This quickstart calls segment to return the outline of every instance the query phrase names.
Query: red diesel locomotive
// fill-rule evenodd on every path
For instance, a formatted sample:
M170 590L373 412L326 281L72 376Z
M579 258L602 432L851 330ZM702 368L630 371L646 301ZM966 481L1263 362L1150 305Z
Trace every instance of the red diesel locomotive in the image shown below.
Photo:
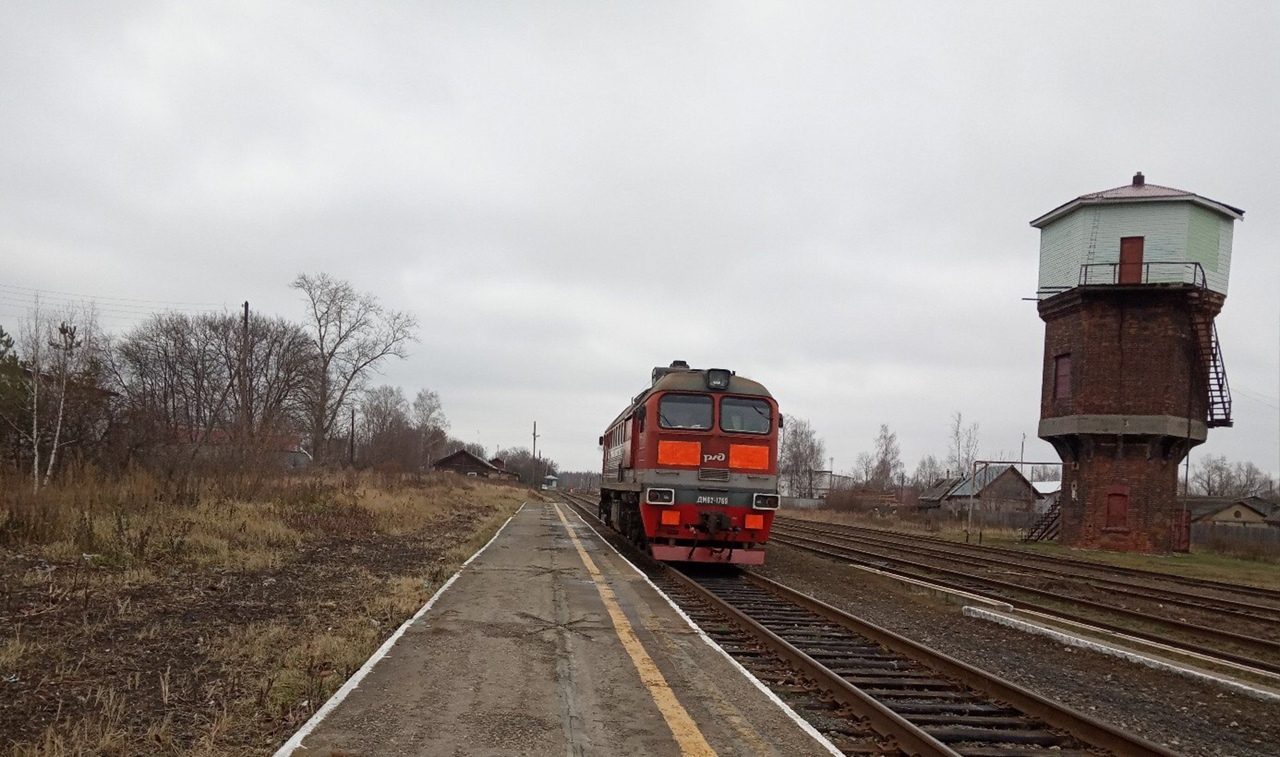
M761 385L725 369L694 370L683 361L674 361L670 367L653 369L651 386L635 397L599 440L604 451L599 517L613 528L660 560L714 563L762 564L774 512L778 508L777 477L778 432L783 422L772 395Z

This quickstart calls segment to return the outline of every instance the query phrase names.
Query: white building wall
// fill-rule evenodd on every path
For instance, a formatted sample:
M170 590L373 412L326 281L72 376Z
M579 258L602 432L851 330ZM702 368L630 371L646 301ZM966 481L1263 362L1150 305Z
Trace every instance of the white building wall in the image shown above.
M1217 271L1209 276L1209 288L1226 296L1227 293L1231 261L1234 225L1234 219L1220 217L1219 234L1219 253Z
M1055 221L1042 229L1038 289L1044 296L1078 285L1083 249L1087 244L1087 237L1082 236L1085 219L1092 220L1092 208L1082 212L1078 211Z
M1195 250L1190 250L1191 214L1203 210L1185 202L1151 202L1126 204L1086 206L1042 228L1039 286L1042 297L1079 284L1081 280L1081 266L1088 264L1118 264L1121 237L1144 236L1144 263L1173 263L1200 262L1205 271L1209 288L1225 294L1229 264L1232 221L1217 214L1211 214L1220 220L1217 250L1208 239L1195 243ZM1192 282L1190 267L1181 265L1155 266L1143 272L1149 282ZM1114 283L1114 268L1099 266L1089 270L1089 283L1105 284Z

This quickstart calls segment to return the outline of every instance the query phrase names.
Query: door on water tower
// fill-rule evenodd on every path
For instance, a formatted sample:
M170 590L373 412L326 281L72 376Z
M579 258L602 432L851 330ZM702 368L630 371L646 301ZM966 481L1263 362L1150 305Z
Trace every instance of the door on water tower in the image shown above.
M1173 552L1189 552L1191 539L1191 520L1190 513L1185 510L1177 510L1174 514L1174 518L1172 548Z
M1143 284L1143 263L1144 237L1125 237L1120 239L1120 257L1118 279L1118 284Z

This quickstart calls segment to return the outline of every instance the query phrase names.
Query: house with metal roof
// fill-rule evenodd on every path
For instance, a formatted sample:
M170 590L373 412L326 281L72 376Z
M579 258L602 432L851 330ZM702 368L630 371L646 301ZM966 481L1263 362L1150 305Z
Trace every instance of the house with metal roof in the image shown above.
M964 480L963 477L950 477L939 480L919 494L917 501L919 508L935 508L940 507L947 494Z
M1040 497L1034 486L1012 465L1003 466L990 465L980 467L976 474L959 478L945 479L929 489L919 497L920 507L945 507L956 512L965 508L972 499L984 512L1032 512L1036 502Z

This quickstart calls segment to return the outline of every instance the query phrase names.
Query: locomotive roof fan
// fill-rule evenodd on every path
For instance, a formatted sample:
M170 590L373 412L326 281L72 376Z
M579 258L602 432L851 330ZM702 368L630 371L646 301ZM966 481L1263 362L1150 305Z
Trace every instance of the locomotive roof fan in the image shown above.
M673 360L669 367L655 367L652 372L651 377L651 385L656 383L669 373L677 371L686 371L691 370L689 364L683 360Z

